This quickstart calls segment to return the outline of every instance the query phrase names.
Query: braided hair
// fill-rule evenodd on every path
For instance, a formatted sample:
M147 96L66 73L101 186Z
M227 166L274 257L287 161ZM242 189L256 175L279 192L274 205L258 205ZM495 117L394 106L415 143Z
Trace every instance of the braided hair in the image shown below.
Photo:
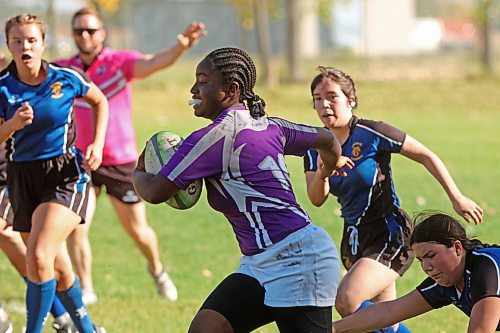
M418 214L413 218L416 225L409 240L410 246L416 243L429 242L433 242L444 245L447 247L451 247L456 240L460 241L464 249L467 251L478 248L495 247L498 245L491 245L483 243L477 239L468 237L465 229L459 221L453 217L447 214L435 211L425 211Z
M246 104L253 118L258 118L265 115L265 101L253 92L253 89L256 83L256 68L254 63L248 54L241 49L230 47L225 47L213 51L205 57L210 60L214 66L215 69L220 73L222 78L225 83L237 82L239 84L241 93L240 97L240 101Z

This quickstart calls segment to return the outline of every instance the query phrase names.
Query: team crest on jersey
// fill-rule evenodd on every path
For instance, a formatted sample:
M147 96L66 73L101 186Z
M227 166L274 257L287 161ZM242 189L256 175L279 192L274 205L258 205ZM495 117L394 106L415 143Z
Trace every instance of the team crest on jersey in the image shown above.
M351 156L352 154L351 160L355 161L360 159L364 156L360 153L362 153L362 148L361 150L362 143L360 142L356 142L352 145L352 149Z
M103 64L102 64L97 68L96 73L100 75L106 72L106 66Z
M22 102L22 97L19 95L13 94L8 98L8 102L11 104L13 104L17 103Z
M61 81L56 81L58 82L55 82L50 86L52 90L52 96L50 96L54 99L58 99L62 97L64 95L62 91L62 85L63 85Z

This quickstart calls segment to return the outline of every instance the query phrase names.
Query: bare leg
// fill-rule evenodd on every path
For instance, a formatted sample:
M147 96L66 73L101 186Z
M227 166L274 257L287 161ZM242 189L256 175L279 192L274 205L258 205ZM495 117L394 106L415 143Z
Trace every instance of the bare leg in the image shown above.
M155 232L148 224L146 218L146 211L144 202L132 204L126 204L111 195L110 198L118 217L125 230L132 238L148 262L148 269L152 275L157 286L160 295L173 301L177 300L178 296L177 289L167 273L164 269L160 259L157 236Z
M203 309L198 312L192 321L188 332L191 333L233 333L234 331L231 325L224 316L215 311L208 309Z
M156 233L147 223L145 205L142 201L135 204L126 204L114 197L110 196L111 201L119 219L126 232L130 235L148 262L148 268L153 275L157 275L160 274L163 268L160 258Z
M336 300L335 307L339 314L343 317L353 313L360 307L361 303L367 300L371 300L384 301L394 299L396 295L396 288L395 281L400 275L388 267L370 258L361 258L350 269L339 284ZM397 328L397 324L392 327Z
M87 207L87 215L85 220L85 224L80 224L72 233L68 239L68 250L76 273L80 280L83 291L84 290L95 294L92 276L92 266L93 256L89 237L89 233L96 207L96 190L92 187L89 192Z
M6 221L0 218L0 249L2 249L12 264L21 276L26 276L26 265L25 261L26 251L26 247L19 232L13 231L12 226L8 226Z

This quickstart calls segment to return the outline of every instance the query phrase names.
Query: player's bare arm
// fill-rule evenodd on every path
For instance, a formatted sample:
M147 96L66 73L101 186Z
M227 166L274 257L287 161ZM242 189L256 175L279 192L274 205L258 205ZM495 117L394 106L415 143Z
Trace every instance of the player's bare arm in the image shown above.
M93 111L95 128L94 140L88 147L85 153L85 158L84 167L92 171L98 168L102 161L102 155L104 144L109 115L109 107L108 102L105 96L99 88L94 84L92 83L84 99L91 105Z
M380 328L387 327L402 321L420 315L433 309L416 290L404 296L395 300L391 301L376 303L342 319L333 323L333 328L332 333L348 333L372 331Z
M177 44L167 50L161 51L155 54L145 55L134 63L134 74L136 78L144 78L159 70L163 69L171 65L189 48L197 44L199 40L207 34L204 24L200 22L193 22L188 25L183 33L177 36Z
M144 159L145 152L144 149L140 156L139 155L137 166L133 174L133 180L134 186L139 195L146 201L153 204L156 204L164 202L173 196L179 189L175 184L159 173L155 175L145 172Z
M495 332L498 324L500 320L500 297L487 297L480 300L473 306L471 314L468 328L467 333L474 333Z
M469 222L474 222L476 225L482 221L483 213L482 208L469 198L463 195L455 183L451 175L442 160L434 153L424 145L417 140L408 135L407 135L400 153L404 156L409 158L423 165L441 185L446 192L456 212Z

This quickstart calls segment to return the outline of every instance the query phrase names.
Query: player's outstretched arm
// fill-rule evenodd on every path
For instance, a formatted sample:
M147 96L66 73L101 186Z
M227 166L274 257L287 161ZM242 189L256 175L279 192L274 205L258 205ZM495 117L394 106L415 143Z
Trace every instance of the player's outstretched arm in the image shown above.
M344 168L352 169L354 164L350 159L344 156L341 156L341 145L333 133L325 128L318 128L318 136L312 147L318 150L319 156L317 163L319 164L316 172L307 172L306 175L307 190L309 198L315 206L321 206L326 200L328 196L329 190L328 178L332 175L339 174L343 176L347 175Z
M145 169L144 160L145 150L139 155L137 166L133 174L133 184L138 194L146 201L153 204L156 204L164 202L172 197L179 189L174 183L159 173L155 175L146 172Z
M83 97L89 104L92 107L95 127L94 130L94 141L87 147L87 151L85 153L85 158L84 167L92 171L97 169L100 165L102 161L102 157L105 138L108 123L109 113L109 107L108 100L99 88L92 82L87 94Z
M408 294L392 301L376 303L333 323L332 333L357 333L373 331L379 329L390 326L402 321L420 315L433 309L425 300L416 289Z
M500 320L500 298L496 297L487 297L480 300L473 306L468 327L467 333L479 333L490 332L492 333L496 331L496 328Z
M482 221L483 211L480 206L470 199L462 194L442 160L434 153L424 145L415 139L408 135L407 135L404 143L401 149L401 154L425 166L425 167L441 185L446 192L456 212L469 222L473 222L477 224Z
M151 55L144 55L134 63L134 77L139 78L144 78L159 70L163 69L171 65L188 49L196 44L203 37L207 34L204 24L200 22L193 22L188 25L183 33L177 36L177 44L170 48Z

